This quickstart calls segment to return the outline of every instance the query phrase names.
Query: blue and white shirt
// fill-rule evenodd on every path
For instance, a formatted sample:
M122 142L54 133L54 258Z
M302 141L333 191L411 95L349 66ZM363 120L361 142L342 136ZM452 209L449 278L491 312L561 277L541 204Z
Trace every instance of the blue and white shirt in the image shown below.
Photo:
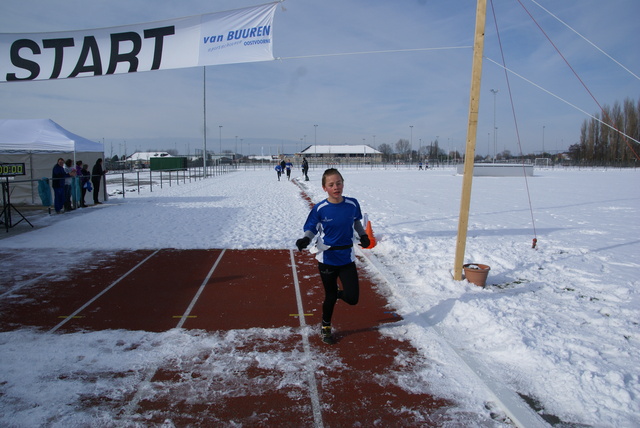
M353 246L354 240L354 222L362 219L361 209L357 199L343 196L343 201L337 204L331 203L326 199L315 205L309 214L303 228L304 232L310 232L317 236L317 244L318 252L315 257L319 262L337 266L341 266L355 261L355 254ZM328 250L331 247L343 247L350 247L343 249Z

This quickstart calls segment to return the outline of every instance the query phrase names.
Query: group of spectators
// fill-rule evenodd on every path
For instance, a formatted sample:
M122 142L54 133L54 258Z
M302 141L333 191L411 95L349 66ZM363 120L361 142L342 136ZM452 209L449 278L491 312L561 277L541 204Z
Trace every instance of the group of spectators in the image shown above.
M91 172L88 171L88 166L78 159L74 167L71 159L64 160L63 158L59 158L52 171L52 186L54 193L54 206L56 213L69 212L77 208L82 208L86 207L85 198L87 192L93 192L93 200L94 204L101 204L98 197L102 178L107 171L102 169L102 159L97 160Z

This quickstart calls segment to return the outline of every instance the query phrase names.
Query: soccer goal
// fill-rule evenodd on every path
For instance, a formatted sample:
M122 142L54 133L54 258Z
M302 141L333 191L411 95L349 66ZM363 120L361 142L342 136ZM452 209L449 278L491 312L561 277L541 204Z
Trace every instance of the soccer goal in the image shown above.
M550 168L551 164L551 159L549 158L535 158L534 166L538 168Z

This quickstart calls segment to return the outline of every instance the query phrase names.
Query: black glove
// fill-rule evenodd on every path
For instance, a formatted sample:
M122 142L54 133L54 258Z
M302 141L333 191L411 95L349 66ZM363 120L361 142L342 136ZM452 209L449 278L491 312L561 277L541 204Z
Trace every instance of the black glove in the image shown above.
M296 243L297 248L301 251L307 247L310 243L311 241L309 237L306 236L302 238L297 240Z
M371 243L369 238L367 234L360 236L360 246L364 248L365 248L369 247Z

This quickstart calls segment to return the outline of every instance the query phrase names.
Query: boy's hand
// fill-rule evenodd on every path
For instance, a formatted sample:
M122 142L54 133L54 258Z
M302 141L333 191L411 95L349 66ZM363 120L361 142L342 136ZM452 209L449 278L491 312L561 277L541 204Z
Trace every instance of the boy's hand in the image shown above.
M305 236L305 237L302 238L297 240L296 243L297 248L301 251L307 247L310 243L310 238Z

